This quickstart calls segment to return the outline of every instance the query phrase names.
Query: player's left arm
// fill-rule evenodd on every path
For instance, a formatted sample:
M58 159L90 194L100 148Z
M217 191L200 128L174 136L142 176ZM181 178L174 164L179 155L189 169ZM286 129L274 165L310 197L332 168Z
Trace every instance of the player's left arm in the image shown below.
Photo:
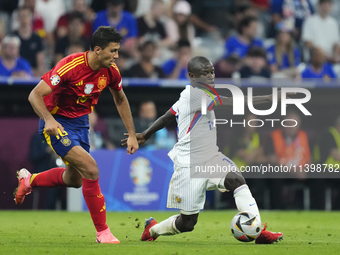
M253 96L252 98L253 106L261 105L262 104L271 103L273 98L272 94L268 95L258 96ZM232 109L233 105L233 97L226 97L220 96L222 104L222 106L220 103L217 97L215 100L216 100L216 105L213 107L222 107ZM278 89L277 94L278 101L281 101L281 90L279 90ZM290 98L288 97L294 95L297 93L287 93L287 98ZM247 104L248 98L247 96L244 96L244 103Z
M130 154L134 154L134 152L138 150L139 146L137 140L131 112L129 103L127 98L123 90L115 90L111 88L110 89L115 103L120 116L128 132L129 136L127 142L127 153Z
M226 97L220 96L221 102L219 100L217 97L215 99L216 103L213 108L220 108L222 107L226 109L232 109L233 107L233 97ZM268 103L270 103L272 99L272 95L265 95L263 96L255 96L252 98L254 106L263 104ZM246 95L244 98L244 103L246 104L248 99ZM222 102L222 104L220 103Z
M141 133L138 133L136 134L137 138L139 144L144 144L150 137L152 135L158 131L159 130L165 127L172 122L176 120L176 116L170 111L172 110L168 110L165 114L160 117L147 129ZM127 141L127 138L121 140L123 146L124 145L125 145ZM125 133L124 135L126 136L129 135Z

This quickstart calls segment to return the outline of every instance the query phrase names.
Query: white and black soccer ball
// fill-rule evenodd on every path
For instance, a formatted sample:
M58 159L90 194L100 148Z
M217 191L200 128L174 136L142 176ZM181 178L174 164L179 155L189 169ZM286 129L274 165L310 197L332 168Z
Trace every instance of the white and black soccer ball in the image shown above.
M243 211L245 212L240 212L235 215L231 222L231 231L235 238L240 241L245 242L250 242L254 240L260 235L262 230L261 227L261 223L260 218L253 214L254 213Z

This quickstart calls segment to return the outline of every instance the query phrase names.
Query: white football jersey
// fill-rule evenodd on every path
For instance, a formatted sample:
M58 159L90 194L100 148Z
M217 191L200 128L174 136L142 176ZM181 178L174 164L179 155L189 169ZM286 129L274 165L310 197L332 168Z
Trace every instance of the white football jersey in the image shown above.
M216 138L216 127L214 127L215 114L212 108L213 108L214 100L204 91L202 89L196 88L188 84L185 89L181 92L179 100L172 106L170 110L176 117L177 123L178 141L174 146L174 147L168 154L175 164L179 166L186 167L202 163L207 161L217 154L218 150ZM202 103L202 97L206 97L206 106L207 108L206 115L202 115L201 111Z

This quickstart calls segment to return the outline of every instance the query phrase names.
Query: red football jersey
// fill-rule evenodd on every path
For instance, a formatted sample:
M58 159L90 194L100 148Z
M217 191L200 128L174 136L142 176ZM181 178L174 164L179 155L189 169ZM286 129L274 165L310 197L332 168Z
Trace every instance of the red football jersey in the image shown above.
M63 59L50 71L45 74L42 78L52 89L52 93L44 97L44 100L48 110L53 114L59 114L71 118L76 118L91 113L94 107L97 103L102 90L107 86L118 91L122 89L122 79L117 67L114 63L109 69L105 68L95 71L90 68L87 58L87 52L71 54Z

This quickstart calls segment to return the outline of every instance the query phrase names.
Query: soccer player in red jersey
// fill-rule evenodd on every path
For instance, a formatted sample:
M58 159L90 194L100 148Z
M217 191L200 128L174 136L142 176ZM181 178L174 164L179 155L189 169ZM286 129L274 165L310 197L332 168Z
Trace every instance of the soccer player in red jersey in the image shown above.
M90 50L84 53L71 54L63 59L51 70L44 75L39 83L32 91L29 96L29 101L36 113L40 117L39 132L45 140L66 164L65 168L54 168L38 174L31 174L27 169L21 169L18 173L19 186L15 192L15 203L20 204L24 201L25 195L29 194L34 187L52 187L65 186L78 188L82 186L83 194L97 232L97 243L119 243L118 239L114 237L106 223L106 210L105 201L98 182L99 172L96 162L89 153L89 147L88 131L89 125L88 114L92 112L102 91L108 86L111 92L118 111L127 129L129 136L127 144L127 154L133 154L139 147L137 141L129 104L127 99L122 89L122 79L115 63L122 38L121 34L113 27L101 26L92 34Z

